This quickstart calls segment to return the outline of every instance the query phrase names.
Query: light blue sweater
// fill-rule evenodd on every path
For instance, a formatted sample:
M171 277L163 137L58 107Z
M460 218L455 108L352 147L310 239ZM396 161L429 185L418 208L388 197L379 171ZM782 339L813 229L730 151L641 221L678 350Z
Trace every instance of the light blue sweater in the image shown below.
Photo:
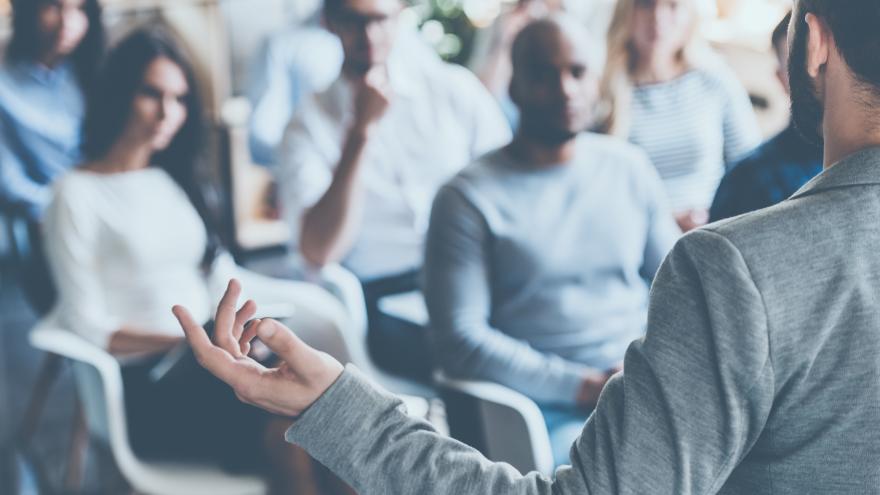
M618 139L586 134L578 139L576 155L572 162L539 169L519 162L505 148L487 155L462 172L439 192L434 204L427 243L424 288L439 362L450 375L499 382L543 403L574 403L580 383L592 368L604 371L622 362L627 346L644 333L650 280L680 234L665 204L663 185L644 153Z

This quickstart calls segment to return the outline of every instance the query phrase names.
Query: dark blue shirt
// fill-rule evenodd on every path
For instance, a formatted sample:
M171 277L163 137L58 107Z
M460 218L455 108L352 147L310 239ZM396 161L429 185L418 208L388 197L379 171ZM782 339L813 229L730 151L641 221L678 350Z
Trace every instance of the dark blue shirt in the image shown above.
M710 211L710 221L716 221L768 207L787 199L822 170L822 149L805 141L793 126L789 126L786 130L761 146L732 169L723 179L719 187Z

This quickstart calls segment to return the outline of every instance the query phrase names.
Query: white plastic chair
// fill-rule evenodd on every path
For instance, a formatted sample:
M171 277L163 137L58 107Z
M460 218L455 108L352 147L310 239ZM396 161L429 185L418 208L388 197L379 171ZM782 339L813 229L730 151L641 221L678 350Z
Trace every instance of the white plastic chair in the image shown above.
M230 475L215 467L204 464L145 462L135 456L129 444L121 372L119 362L107 352L67 330L53 326L51 317L40 322L30 335L31 344L36 348L71 360L78 393L89 432L92 437L108 445L120 472L138 493L161 495L258 495L267 493L268 487L262 479L254 476ZM327 292L311 284L275 279L239 268L236 272L249 296L258 302L260 315L286 318L288 324L309 335L336 334L342 333L341 329L350 326L343 306Z
M554 465L549 436L543 416L536 403L524 395L501 385L493 383L449 378L442 371L434 374L435 383L441 388L462 394L475 401L478 417L460 419L476 423L484 453L493 461L509 463L524 473L536 470L549 475L553 473ZM386 313L419 325L429 325L429 317L423 295L417 291L387 297L380 301L380 308Z
M537 471L549 475L553 474L554 464L549 435L542 413L536 403L527 397L513 390L498 384L487 382L463 380L450 378L438 371L435 375L435 380L439 387L474 400L476 405L477 418L460 418L475 422L479 433L483 452L490 460L497 462L505 462L512 465L522 473Z
M136 492L153 495L261 495L267 493L268 487L262 479L250 476L236 476L228 474L215 467L200 464L144 462L134 455L128 439L121 372L118 361L105 351L69 331L40 324L30 333L30 341L35 348L67 358L72 361L77 389L91 435L107 444L120 471Z

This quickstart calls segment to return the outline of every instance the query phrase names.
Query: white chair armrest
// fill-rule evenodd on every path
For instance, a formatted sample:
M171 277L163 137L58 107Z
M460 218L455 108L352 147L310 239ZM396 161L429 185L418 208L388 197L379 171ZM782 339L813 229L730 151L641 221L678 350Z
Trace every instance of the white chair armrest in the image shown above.
M92 365L102 373L119 373L119 365L116 359L104 350L98 347L72 332L64 329L40 324L31 331L29 338L32 346L40 350Z
M534 401L522 394L499 384L489 382L449 378L444 372L439 371L434 374L435 381L440 387L469 396L487 405L499 406L517 412L526 427L534 469L546 474L551 474L554 468L554 464L549 435L543 415L538 406ZM498 426L490 415L493 408L483 409L485 427L490 427L486 434L487 447L491 450L494 442L492 428ZM496 454L489 451L490 455Z
M367 329L367 314L362 284L353 273L338 264L333 264L326 266L319 270L320 283L340 299L349 312L353 327L365 337Z
M238 276L245 292L245 296L257 302L258 311L254 318L291 318L296 312L296 301L290 300L287 296L296 291L296 282L266 276L250 270L238 268Z
M342 302L349 314L350 319L354 329L365 337L367 329L367 316L362 285L356 276L351 272L338 264L330 264L319 268L310 264L300 256L293 256L293 266L301 280L322 286Z
M42 322L30 333L30 341L35 348L67 358L72 360L78 393L91 434L100 438L108 444L119 470L137 493L238 494L266 494L266 487L260 478L229 476L210 466L161 463L144 463L138 460L131 449L128 439L121 369L116 359L104 350L69 331Z
M129 477L138 475L143 469L131 450L128 440L121 369L118 361L106 351L70 331L40 322L30 333L30 342L35 348L73 360L78 391L89 427L90 431L109 444L120 470Z
M419 290L415 290L409 292L387 296L382 298L378 301L378 305L381 312L399 319L422 327L426 327L430 324L430 320L426 304L423 293Z

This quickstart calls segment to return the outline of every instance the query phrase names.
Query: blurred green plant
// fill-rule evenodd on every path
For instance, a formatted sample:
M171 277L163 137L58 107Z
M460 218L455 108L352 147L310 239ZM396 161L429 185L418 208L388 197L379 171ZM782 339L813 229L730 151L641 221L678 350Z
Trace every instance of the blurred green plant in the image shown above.
M427 42L433 47L444 60L455 63L463 64L467 62L473 48L474 39L477 29L465 13L464 0L410 0L413 10L418 16L420 29Z

